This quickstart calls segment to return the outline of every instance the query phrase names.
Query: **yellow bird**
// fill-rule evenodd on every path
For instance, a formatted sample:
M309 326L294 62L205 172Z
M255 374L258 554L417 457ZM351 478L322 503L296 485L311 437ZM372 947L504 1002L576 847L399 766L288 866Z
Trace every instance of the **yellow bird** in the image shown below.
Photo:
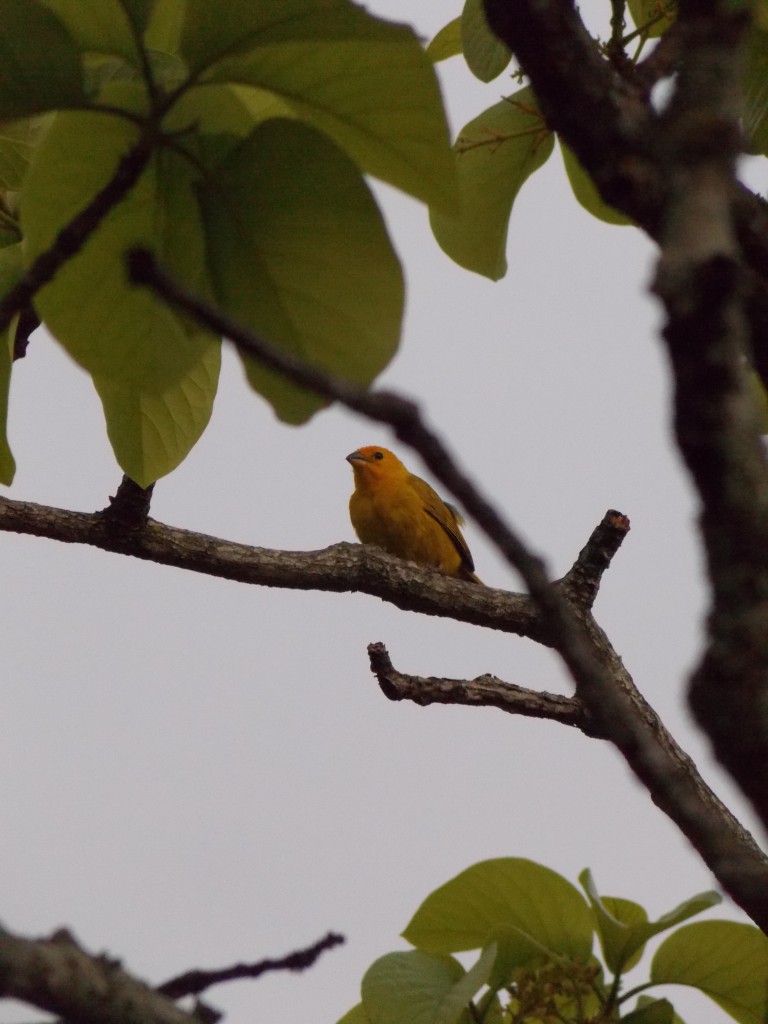
M391 451L377 446L365 446L346 456L354 472L355 488L349 503L351 521L360 542L376 544L392 555L437 569L446 574L482 585L482 581L475 575L473 559L460 530L463 519L453 506L443 501L428 483L411 473Z

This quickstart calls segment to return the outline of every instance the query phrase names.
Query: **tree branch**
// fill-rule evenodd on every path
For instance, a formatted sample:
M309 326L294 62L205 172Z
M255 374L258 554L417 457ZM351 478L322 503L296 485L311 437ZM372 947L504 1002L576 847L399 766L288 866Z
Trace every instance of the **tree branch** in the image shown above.
M371 668L387 698L394 700L408 699L422 706L435 703L495 707L512 714L549 719L577 728L590 737L606 739L613 743L648 790L653 801L677 825L734 900L764 929L768 926L768 897L765 891L768 861L752 837L704 781L690 757L682 750L638 690L623 663L589 613L585 611L583 625L596 657L600 657L612 679L612 684L602 690L598 683L585 700L528 690L486 675L470 681L405 675L394 669L384 644L370 644L368 650Z
M621 75L601 54L597 43L588 33L572 0L484 0L488 23L501 40L511 49L524 72L530 79L548 126L562 136L592 178L604 200L627 215L656 241L661 243L670 196L666 165L657 148L659 118L650 101L650 89L660 77L677 67L688 47L687 32L677 24L667 32L651 55L630 74L623 65ZM742 257L755 274L749 285L760 293L757 308L768 302L768 204L733 179L729 188L729 201ZM768 382L768 356L764 318L752 326L752 342L762 377Z
M94 957L84 952L69 933L60 930L47 940L29 940L14 936L0 929L0 996L17 999L54 1014L72 1024L124 1024L127 1020L147 1024L199 1024L195 1016L176 1007L172 1001L125 972L118 962L104 956Z
M137 530L144 526L148 519L149 511L154 484L150 484L148 488L142 488L128 477L124 475L115 496L110 496L108 505L101 513L102 519L110 524L118 531Z
M266 973L284 970L299 972L310 968L323 953L341 944L345 941L343 936L329 931L324 937L305 949L297 950L279 959L265 959L252 964L240 963L231 967L215 970L194 969L167 981L155 988L158 993L175 1000L188 996L197 996L214 985L234 980L255 979Z
M436 704L453 704L480 707L495 707L511 714L550 720L575 727L591 736L596 736L589 716L578 699L533 690L502 681L495 676L487 674L468 680L406 675L395 670L384 643L368 644L370 667L386 697L392 701L409 700L421 706Z
M51 280L66 261L77 254L108 213L121 201L134 185L149 162L153 149L156 131L155 126L146 126L142 132L137 142L120 160L110 180L72 220L60 230L52 246L37 257L26 273L0 302L0 333L7 329L16 313L27 310L38 290Z
M450 618L528 637L548 646L552 644L535 603L528 596L485 587L481 588L390 556L377 547L343 542L317 552L293 552L254 547L168 526L150 519L141 529L117 530L107 513L81 513L0 497L0 531L14 532L69 543L85 544L111 552L244 583L289 589L365 593L385 600L404 610Z
M630 529L629 518L617 511L609 509L603 520L593 532L574 564L558 584L568 600L586 610L591 609L597 596L603 573L608 567Z
M749 347L749 285L741 265L729 200L740 143L738 121L741 93L741 58L749 20L745 11L682 2L679 14L687 28L687 52L679 73L676 93L661 124L672 196L654 288L664 302L668 318L664 331L676 379L675 424L678 443L702 498L701 525L713 595L707 650L692 680L690 698L697 719L713 741L715 751L768 825L768 717L765 706L768 677L768 468L745 365Z

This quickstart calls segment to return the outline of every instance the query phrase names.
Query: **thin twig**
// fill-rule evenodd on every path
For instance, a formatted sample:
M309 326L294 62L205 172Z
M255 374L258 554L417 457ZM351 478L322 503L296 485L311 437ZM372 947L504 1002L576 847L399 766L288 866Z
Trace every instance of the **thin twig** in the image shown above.
M0 333L6 330L15 315L29 306L39 289L51 280L66 261L77 254L107 214L120 202L133 186L145 168L152 154L156 131L148 126L140 135L137 142L120 160L110 180L72 220L60 230L53 244L36 258L25 274L0 302Z
M198 996L212 986L234 980L255 979L268 972L283 971L299 972L310 968L324 952L344 943L344 936L329 931L324 937L305 949L297 950L281 958L267 958L252 964L240 963L227 968L209 970L197 969L188 971L157 986L156 991L169 998L175 1000L191 995Z
M392 701L408 700L421 706L444 704L480 707L494 707L514 715L550 720L574 727L591 736L596 736L589 715L577 699L530 689L506 682L488 673L470 680L408 675L395 670L384 643L368 644L370 667L386 697Z

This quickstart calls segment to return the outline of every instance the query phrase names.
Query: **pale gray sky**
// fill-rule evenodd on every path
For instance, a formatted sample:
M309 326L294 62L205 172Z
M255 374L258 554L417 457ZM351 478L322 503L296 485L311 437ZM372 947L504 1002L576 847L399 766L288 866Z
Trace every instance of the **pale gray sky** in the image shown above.
M492 709L420 708L386 701L367 670L366 643L384 640L398 669L419 674L470 676L489 671L519 684L570 693L570 685L552 655L525 641L446 621L405 614L370 597L286 592L242 586L82 548L4 535L4 673L0 784L0 921L20 933L41 934L66 923L89 949L117 955L133 971L155 984L182 970L281 955L336 929L348 940L303 976L275 976L215 989L207 996L230 1020L333 1022L358 1000L361 975L375 956L405 946L397 936L427 893L476 860L505 855L532 857L572 879L588 865L604 893L636 899L655 916L714 883L702 863L638 785L612 748L553 724L515 719ZM630 515L633 529L604 582L596 612L643 692L724 797L752 823L692 728L685 708L684 683L700 638L703 596L692 496L670 438L667 372L655 332L660 314L647 294L654 249L636 230L599 225L572 201L557 152L521 193L510 231L508 278L495 285L454 266L432 240L424 208L386 188L377 188L407 274L408 306L401 351L380 383L420 397L431 419L509 517L562 574L609 506ZM353 537L346 506L352 483L345 455L364 443L393 443L389 433L334 408L301 429L285 428L245 385L236 359L228 351L212 425L186 462L157 486L151 514L164 522L266 547L313 549ZM37 335L14 378L10 431L19 471L10 496L82 510L101 508L121 478L105 439L99 403L88 379L52 343ZM482 87L457 59L441 67L454 128L512 89L506 79ZM481 578L514 589L517 582L471 524L467 532ZM458 11L434 2L416 5L417 27L428 37ZM685 1017L709 1024L728 1019L714 1005L669 994ZM371 10L403 21L414 18L414 5L403 0L373 0ZM419 460L398 446L402 459L421 474ZM739 916L728 904L708 916ZM29 1019L20 1007L0 1021Z

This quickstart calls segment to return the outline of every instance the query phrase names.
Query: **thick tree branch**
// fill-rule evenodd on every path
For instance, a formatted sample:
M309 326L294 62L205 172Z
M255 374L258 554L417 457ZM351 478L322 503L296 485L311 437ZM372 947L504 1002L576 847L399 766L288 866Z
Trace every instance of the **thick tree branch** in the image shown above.
M197 969L186 972L156 987L158 993L175 1000L188 996L198 996L212 986L234 980L255 979L266 973L278 971L289 971L298 972L310 968L323 953L341 944L345 941L343 936L329 931L323 938L306 948L295 951L281 958L269 958L250 964L241 963L227 968L212 970Z
M376 547L343 542L316 552L289 552L249 546L148 520L141 529L118 530L107 513L79 513L0 497L0 530L93 546L103 550L239 582L287 589L366 593L381 598L402 609L450 618L528 637L546 645L552 644L535 603L527 596L485 587L481 588L395 558Z
M729 198L738 150L742 52L748 21L746 11L719 10L716 5L681 3L680 15L687 27L688 46L674 99L662 121L671 197L655 288L665 303L668 320L664 332L676 378L675 426L679 445L703 501L701 523L713 595L707 651L692 681L691 704L698 720L714 742L715 751L768 824L768 470L745 367L749 344L749 297L732 220Z
M621 74L601 54L596 41L589 35L572 0L484 0L489 24L512 51L534 88L538 101L549 127L563 137L590 175L605 200L631 218L656 241L661 243L670 196L666 165L657 148L659 120L648 93L659 77L674 70L688 48L687 29L676 26L667 33L650 56L630 75L623 64ZM732 179L729 188L729 199L742 257L756 275L748 285L760 293L754 304L759 308L768 303L768 204ZM763 379L768 381L768 357L764 319L752 325L752 343Z
M660 227L666 184L651 159L647 137L655 115L647 100L647 85L632 82L603 57L595 40L588 33L577 9L570 0L484 0L488 20L495 33L510 47L525 74L530 78L548 126L564 138L594 180L604 199L633 219L655 237Z
M0 996L17 999L54 1014L72 1024L124 1024L129 1021L153 1024L200 1024L195 1015L177 1008L172 1001L126 973L117 962L104 956L92 957L83 951L69 933L59 931L49 939L33 941L14 936L0 929Z

